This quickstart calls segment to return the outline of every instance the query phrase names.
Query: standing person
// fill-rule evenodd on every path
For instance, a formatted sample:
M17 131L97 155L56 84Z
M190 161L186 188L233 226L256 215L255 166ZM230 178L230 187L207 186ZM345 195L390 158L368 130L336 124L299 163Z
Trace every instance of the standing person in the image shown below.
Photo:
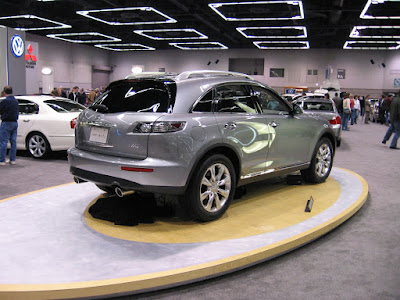
M81 88L78 94L78 102L83 105L86 105L86 100L87 102L86 95L86 94L83 88Z
M360 113L361 107L359 99L359 97L357 94L354 98L354 123L357 124L358 117Z
M351 125L352 125L356 122L354 120L355 114L355 110L354 105L355 103L353 94L349 94L350 106L351 111L350 116Z
M12 86L5 86L3 91L6 98L0 102L0 110L1 118L2 122L0 128L0 165L5 165L6 161L7 144L10 140L11 147L9 152L10 164L13 165L16 163L16 143L18 123L17 122L19 115L19 107L18 102L12 94Z
M393 100L392 96L390 93L385 99L384 103L385 117L385 124L388 125L389 125L390 117L390 110L391 104Z
M343 120L343 99L340 97L339 97L338 93L335 93L335 97L333 99L334 102L338 111L339 115L340 115L342 120Z
M382 95L380 101L379 99L379 104L378 115L379 123L384 124L385 122L385 108L384 110L385 102L385 97L386 96Z
M365 113L364 118L364 122L365 124L369 124L369 120L371 109L371 103L369 99L367 98L366 97L364 104L365 102L364 107Z
M64 98L68 98L67 95L67 94L62 86L60 87L59 88L59 95Z
M344 131L348 131L348 124L351 112L350 99L347 93L344 95L345 99L343 101L343 129Z
M78 86L74 86L72 89L72 91L69 95L68 98L73 101L76 102L78 102L78 90L79 90Z
M390 138L393 132L394 132L394 136L392 140L390 145L390 149L400 149L400 148L397 147L397 142L400 136L400 89L397 97L392 101L390 109L390 125L383 139L382 143L385 144Z
M365 111L365 105L366 97L362 96L359 97L359 98L361 110L360 113L361 116L364 117Z

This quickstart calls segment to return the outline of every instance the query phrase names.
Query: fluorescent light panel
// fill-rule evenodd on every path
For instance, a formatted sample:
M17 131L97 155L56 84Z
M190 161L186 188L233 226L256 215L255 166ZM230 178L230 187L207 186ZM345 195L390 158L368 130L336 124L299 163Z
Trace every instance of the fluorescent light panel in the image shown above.
M400 48L400 41L346 41L343 47L343 49L347 49L366 50L399 50Z
M309 49L309 42L307 41L254 41L253 44L260 49L266 50L283 49Z
M140 44L132 43L128 43L126 44L99 44L93 45L96 47L108 50L117 51L130 51L149 50L156 50L155 48L147 46Z
M217 42L188 42L182 43L184 42L181 42L177 43L169 43L169 45L173 46L182 50L221 50L228 49L228 47L227 47L221 43Z
M51 20L33 15L15 15L17 16L12 16L0 17L0 22L2 20L6 20L6 26L11 27L17 30L24 31L46 30L49 29L62 29L71 28L71 26L66 24ZM31 25L34 27L20 27L19 23L23 24L24 23L29 24L33 22L31 21L35 21L32 23L37 25ZM51 26L43 26L48 24L49 22Z
M186 28L188 29L164 29L142 30L134 30L134 32L138 34L154 40L173 40L196 39L206 39L209 37L194 29Z
M176 20L157 10L152 7L128 7L126 8L119 8L105 9L93 10L77 11L76 13L88 18L111 25L134 25L153 24L172 23L176 23ZM131 17L131 19L137 19L137 21L132 20L128 22L113 21L116 19L122 19L127 17ZM121 12L125 15L127 16L121 16ZM143 19L148 21L139 21ZM98 15L97 17L92 15ZM109 20L106 20L108 16Z
M247 38L307 38L307 32L306 27L302 26L278 26L274 27L239 27L235 29Z
M240 2L218 3L211 3L207 5L226 21L254 21L277 20L287 20L304 19L304 11L302 1L254 1L250 2ZM232 14L238 17L231 17Z
M400 26L354 26L352 32L351 30L350 37L353 38L400 38Z
M46 35L47 37L61 40L74 43L92 43L113 42L117 42L121 41L121 39L103 34L96 32L84 32L82 33L74 33L54 34L50 34Z
M363 10L360 15L361 20L362 19L400 19L400 10L399 8L400 0L368 0ZM390 11L394 13L391 15L385 16L380 14L381 11ZM383 5L385 9L381 9Z

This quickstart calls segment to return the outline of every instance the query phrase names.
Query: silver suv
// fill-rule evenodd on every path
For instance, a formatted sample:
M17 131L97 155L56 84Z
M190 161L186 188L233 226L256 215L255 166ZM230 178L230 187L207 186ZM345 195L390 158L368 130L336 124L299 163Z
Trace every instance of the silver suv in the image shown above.
M244 74L214 71L191 71L177 75L159 74L132 75L122 80L112 82L92 106L80 114L75 129L75 146L68 151L71 172L77 181L91 181L104 191L123 196L125 191L131 190L155 193L180 195L181 203L192 218L201 221L212 221L222 216L229 206L237 186L275 176L284 175L300 170L306 181L317 183L324 182L331 172L336 142L334 133L326 121L303 113L301 107L293 106L283 99L272 89Z

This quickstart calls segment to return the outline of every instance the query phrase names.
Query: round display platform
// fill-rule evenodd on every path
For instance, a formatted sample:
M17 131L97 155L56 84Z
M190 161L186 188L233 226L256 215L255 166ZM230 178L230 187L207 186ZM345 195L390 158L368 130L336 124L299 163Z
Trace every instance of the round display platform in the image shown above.
M308 185L265 184L261 182L247 186L247 194L238 200L234 200L227 212L220 220L207 223L197 223L177 218L157 218L153 224L140 224L134 227L118 226L106 221L95 219L88 213L88 209L103 193L92 183L64 185L30 193L0 201L1 212L0 225L0 247L2 255L0 262L0 299L55 299L132 294L174 286L217 276L256 264L294 249L319 237L341 224L359 210L365 202L368 194L368 185L360 176L347 170L334 168L328 180L324 184Z

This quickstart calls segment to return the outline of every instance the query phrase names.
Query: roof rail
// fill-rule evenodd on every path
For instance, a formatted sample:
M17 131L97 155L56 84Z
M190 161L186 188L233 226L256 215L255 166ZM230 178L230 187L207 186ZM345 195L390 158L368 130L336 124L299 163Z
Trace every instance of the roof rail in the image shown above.
M165 72L143 72L139 73L132 73L126 76L125 79L129 79L146 78L173 78L178 75L177 73Z
M253 77L250 76L246 74L235 72L226 71L206 70L197 70L195 71L188 71L181 73L177 76L175 78L176 82L177 81L194 78L215 77L239 77L253 80Z

